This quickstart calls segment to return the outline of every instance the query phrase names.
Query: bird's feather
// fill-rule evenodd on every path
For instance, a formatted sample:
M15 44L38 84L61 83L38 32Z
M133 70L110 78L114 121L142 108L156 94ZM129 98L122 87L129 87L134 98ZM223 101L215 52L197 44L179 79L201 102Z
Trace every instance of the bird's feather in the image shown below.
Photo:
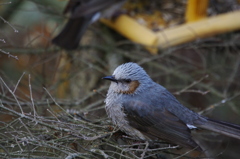
M76 8L73 12L72 10L72 14L71 18L78 18L82 16L85 16L90 14L94 14L108 8L113 5L117 5L121 6L125 0L113 0L109 1L103 0L90 0L92 1L83 2L77 7Z
M131 126L140 131L147 136L153 140L159 139L163 139L180 145L186 147L194 148L198 146L192 139L191 133L189 129L185 123L183 122L177 117L166 109L157 109L159 108L153 105L149 105L138 100L132 100L130 101L124 102L123 107L124 112L128 121Z

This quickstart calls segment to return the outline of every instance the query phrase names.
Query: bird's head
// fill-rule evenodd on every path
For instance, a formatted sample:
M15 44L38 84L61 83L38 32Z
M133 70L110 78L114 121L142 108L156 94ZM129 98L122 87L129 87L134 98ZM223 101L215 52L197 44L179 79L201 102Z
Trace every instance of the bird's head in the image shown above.
M124 94L136 94L142 91L144 91L144 89L148 83L152 83L152 81L151 79L144 70L144 69L137 64L132 62L130 62L121 65L116 68L112 75L113 76L107 76L102 78L104 79L112 81L109 89L112 89L113 92Z

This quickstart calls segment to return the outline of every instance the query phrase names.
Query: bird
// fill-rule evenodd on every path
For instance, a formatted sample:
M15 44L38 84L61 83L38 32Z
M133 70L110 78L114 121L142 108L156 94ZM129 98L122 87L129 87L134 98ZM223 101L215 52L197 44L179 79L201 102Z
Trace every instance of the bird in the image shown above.
M103 0L70 0L67 5L64 11L63 10L63 14L70 13L70 17L67 23L62 30L57 36L52 39L52 43L64 49L69 50L73 50L77 48L82 37L85 31L90 24L96 21L101 17L109 18L114 15L115 12L124 4L125 0L113 0L109 1Z
M184 106L164 87L153 81L143 68L136 63L130 62L121 65L116 68L111 76L107 76L102 78L103 79L112 81L109 87L105 101L105 106L107 115L118 128L135 139L146 141L153 141L162 140L188 148L195 149L202 152L203 150L192 137L191 130L196 129L205 129L238 139L240 139L240 125L230 123L216 120L200 115L197 113Z

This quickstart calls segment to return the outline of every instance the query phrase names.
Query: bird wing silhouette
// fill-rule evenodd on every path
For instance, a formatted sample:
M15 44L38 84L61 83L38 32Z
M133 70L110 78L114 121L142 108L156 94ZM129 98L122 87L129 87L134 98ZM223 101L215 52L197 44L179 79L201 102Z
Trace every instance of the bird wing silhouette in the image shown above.
M82 36L89 25L100 18L101 14L99 12L106 9L113 8L111 12L107 12L113 14L117 9L117 5L119 9L125 0L108 0L110 1L104 0L70 0L67 5L63 12L64 14L69 13L71 14L67 23L63 29L52 41L54 44L59 46L67 50L73 50L77 48L81 39ZM111 17L111 15L108 16Z
M90 14L94 14L111 6L117 3L120 3L124 1L125 0L112 0L108 1L104 0L87 0L89 1L81 2L83 1L79 2L78 1L77 7L74 8L74 11L72 11L72 14L71 18L78 18L82 16L85 16Z
M172 143L178 144L185 147L194 148L198 146L192 138L190 130L184 122L180 120L180 119L165 108L163 107L157 107L153 105L149 105L146 103L142 102L138 100L132 100L130 101L125 101L123 104L123 110L126 115L126 119L128 120L130 125L139 131L153 140L160 139L166 140L171 142Z

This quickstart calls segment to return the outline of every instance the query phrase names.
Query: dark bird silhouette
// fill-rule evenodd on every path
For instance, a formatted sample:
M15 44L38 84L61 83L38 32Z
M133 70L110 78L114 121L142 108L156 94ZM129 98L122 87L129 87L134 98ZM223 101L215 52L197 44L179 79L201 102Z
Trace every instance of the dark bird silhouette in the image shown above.
M77 48L82 37L85 31L89 25L97 20L101 17L105 17L109 18L110 17L116 12L118 8L120 8L125 1L126 0L70 0L65 9L63 13L66 14L66 13L70 13L70 17L67 23L63 29L52 41L52 43L61 47L67 50L73 50Z

